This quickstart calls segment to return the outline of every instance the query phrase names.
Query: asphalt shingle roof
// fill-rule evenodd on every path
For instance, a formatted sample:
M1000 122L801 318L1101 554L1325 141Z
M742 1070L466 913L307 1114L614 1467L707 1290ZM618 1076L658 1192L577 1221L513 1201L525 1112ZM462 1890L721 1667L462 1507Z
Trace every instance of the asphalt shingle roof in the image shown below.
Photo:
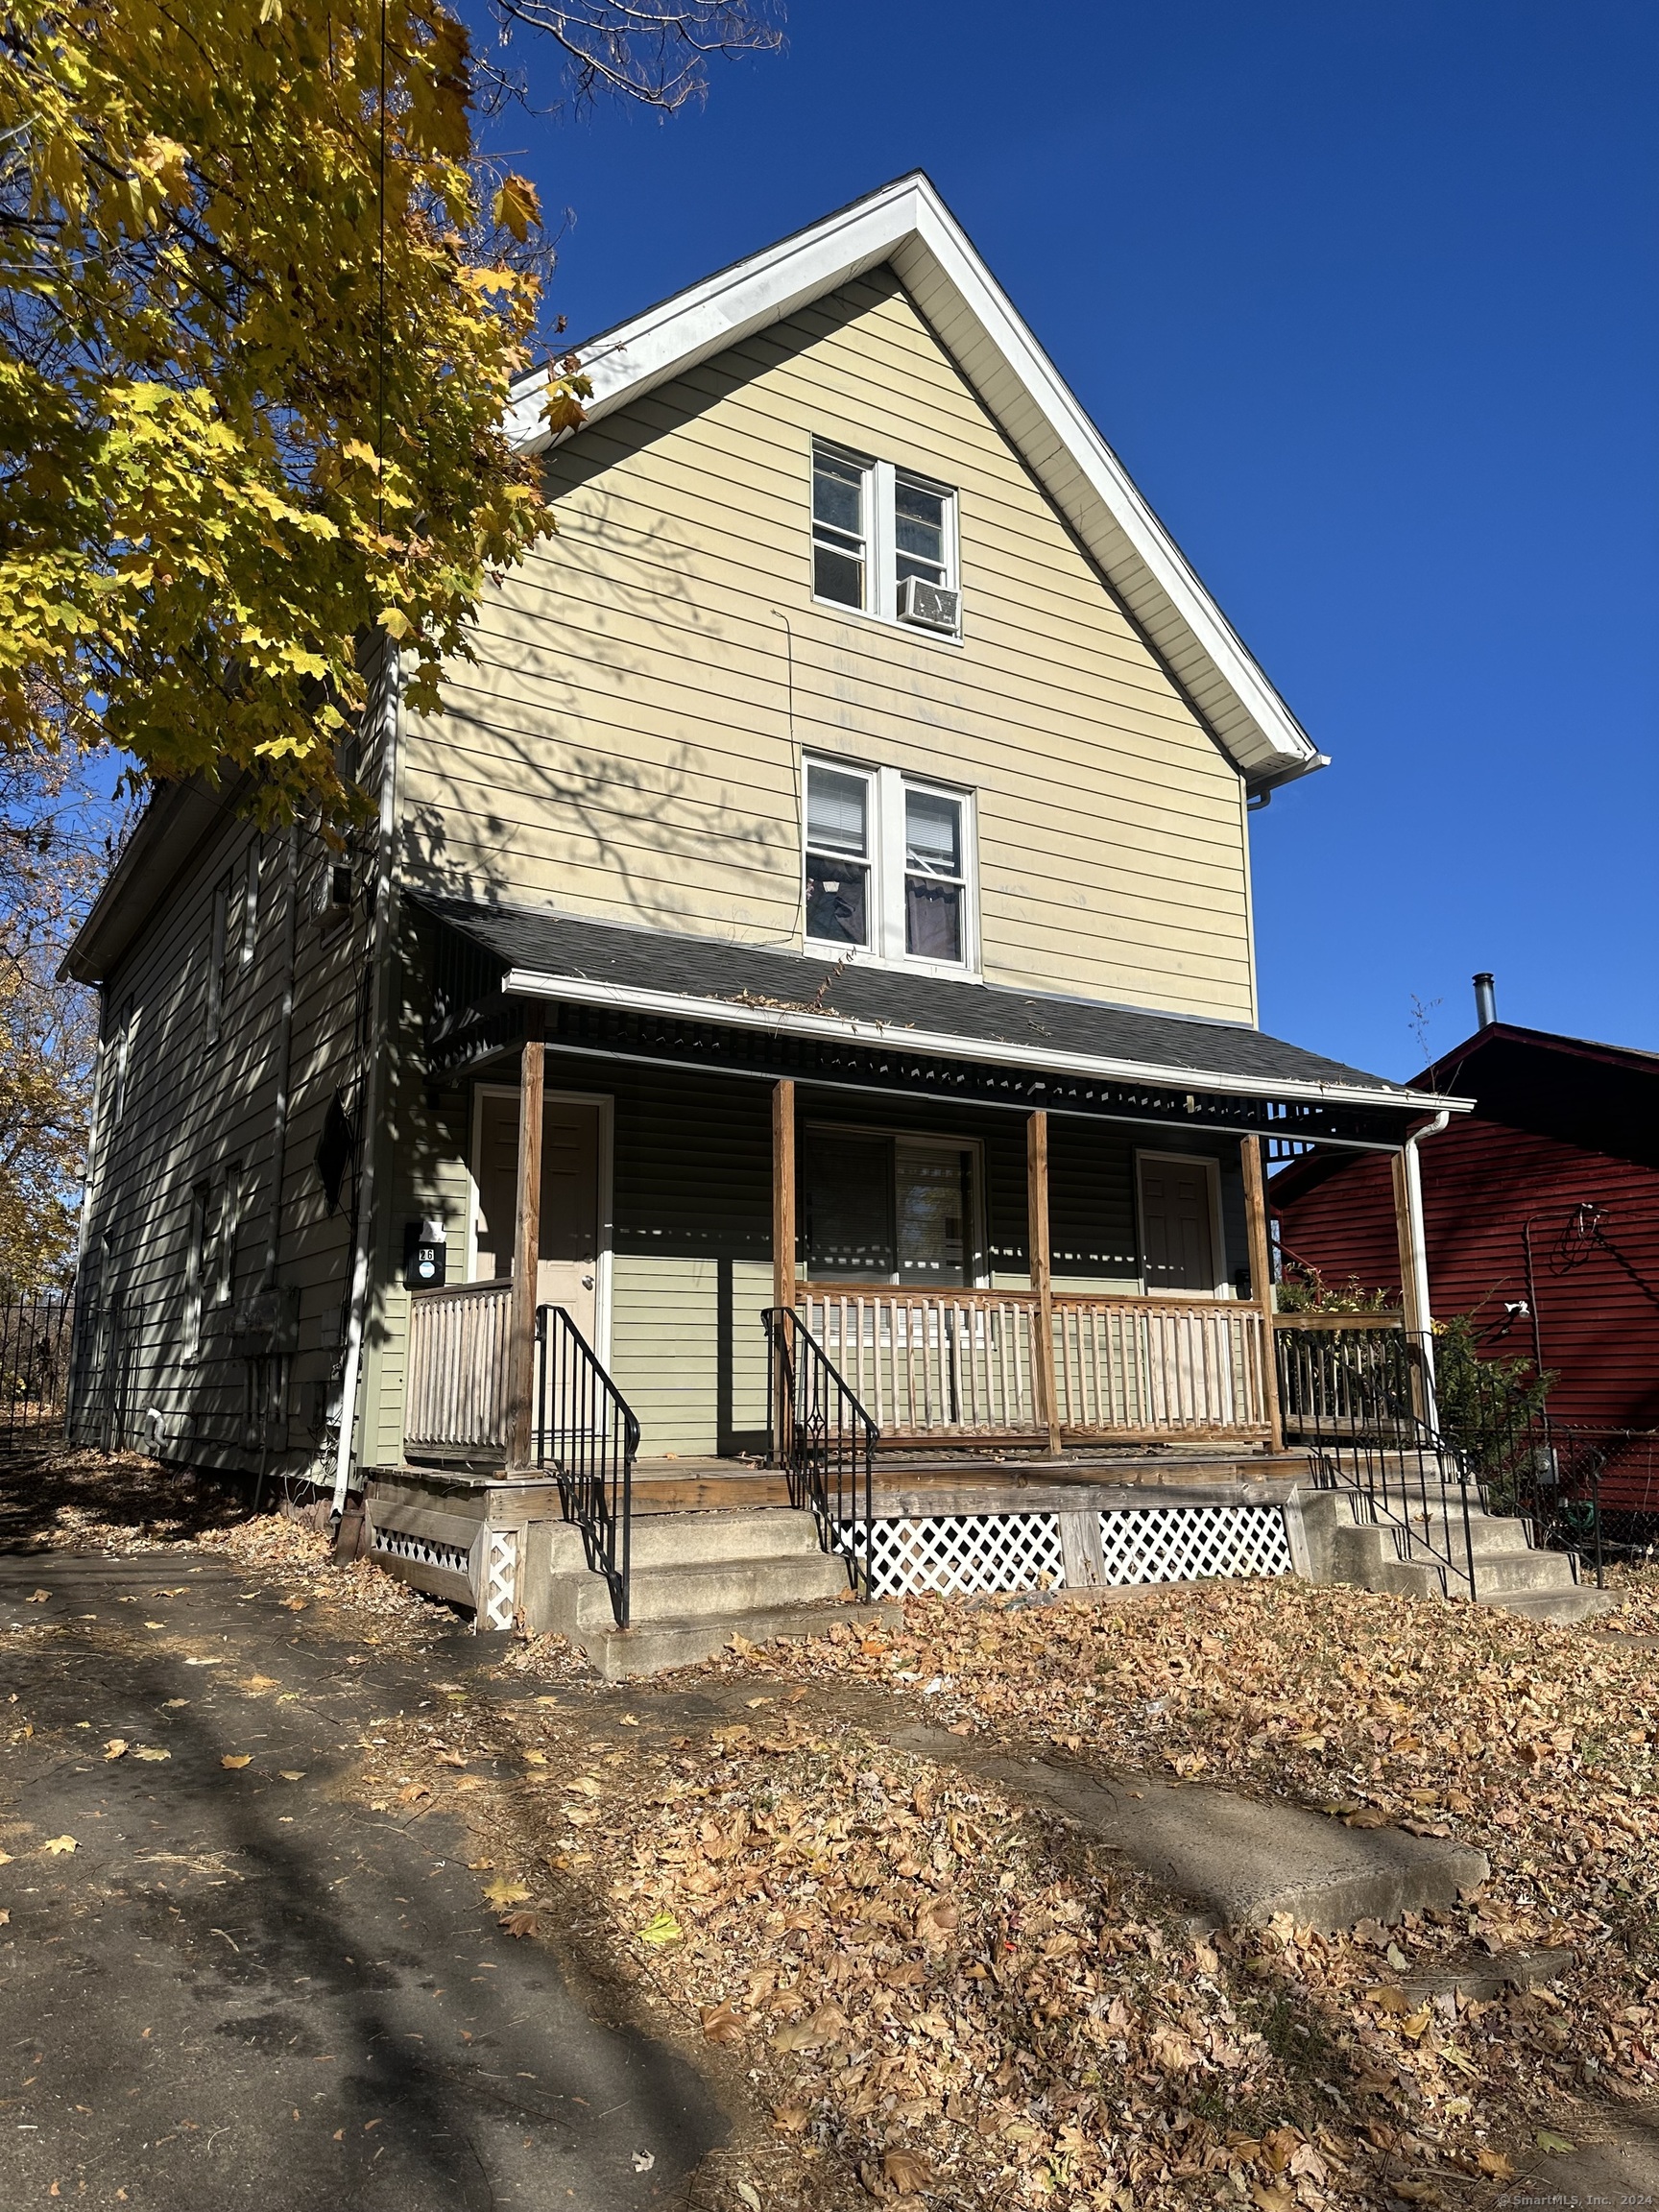
M1408 1098L1407 1087L1354 1069L1245 1025L1196 1020L857 964L839 966L824 957L417 893L417 903L502 962L505 968L708 1001L713 1021L722 1002L833 1016L974 1044L1084 1056L1193 1074L1387 1091Z

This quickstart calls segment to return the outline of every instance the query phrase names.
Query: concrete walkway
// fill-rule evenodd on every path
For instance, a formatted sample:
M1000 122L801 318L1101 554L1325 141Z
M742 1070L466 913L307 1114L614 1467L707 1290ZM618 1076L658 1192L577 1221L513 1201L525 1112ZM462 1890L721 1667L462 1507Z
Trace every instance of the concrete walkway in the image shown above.
M727 2127L705 2080L647 2033L598 2016L626 2000L584 1989L571 1945L517 1942L499 1931L459 1832L437 1817L373 1816L347 1801L340 1784L378 1717L420 1706L446 1669L301 1640L276 1594L198 1552L0 1555L0 1713L10 1740L0 1794L0 2152L6 2205L63 2199L187 2212L279 2204L293 2212L479 2212L515 2206L605 2212L687 2204L694 2170ZM257 1672L270 1686L254 1697L235 1686Z

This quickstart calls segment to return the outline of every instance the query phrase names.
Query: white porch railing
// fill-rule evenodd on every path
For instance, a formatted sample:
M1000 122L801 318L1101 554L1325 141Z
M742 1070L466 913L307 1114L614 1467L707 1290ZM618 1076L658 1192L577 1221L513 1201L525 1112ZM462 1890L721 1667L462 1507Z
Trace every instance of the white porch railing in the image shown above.
M512 1282L506 1278L411 1293L405 1395L405 1451L455 1454L502 1452L506 1444L508 1343L512 1300Z
M796 1300L803 1321L888 1441L1041 1437L1036 1360L1039 1301L1034 1292L803 1286ZM1055 1395L1060 1431L1067 1441L1150 1440L1163 1437L1258 1437L1267 1431L1264 1326L1259 1310L1239 1304L1056 1293L1051 1301Z
M1266 1432L1265 1360L1269 1355L1262 1316L1255 1307L1195 1300L1102 1299L1057 1293L1053 1301L1057 1396L1062 1432L1079 1436L1222 1436Z
M803 1322L884 1436L975 1437L1039 1434L1032 1367L1036 1300L1030 1294L813 1286L802 1288L797 1300Z

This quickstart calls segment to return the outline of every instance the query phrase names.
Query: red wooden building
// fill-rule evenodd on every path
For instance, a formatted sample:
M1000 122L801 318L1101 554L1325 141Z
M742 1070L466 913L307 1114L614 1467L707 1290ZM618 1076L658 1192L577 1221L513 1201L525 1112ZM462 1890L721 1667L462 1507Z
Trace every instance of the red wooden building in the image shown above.
M1552 1419L1589 1430L1640 1432L1659 1430L1659 1055L1489 1022L1426 1070L1413 1087L1477 1099L1477 1108L1420 1143L1429 1291L1433 1313L1473 1315L1482 1357L1533 1358L1558 1376L1549 1403ZM1400 1268L1390 1162L1378 1156L1310 1153L1273 1176L1269 1195L1286 1262L1310 1263L1334 1286L1349 1281L1398 1295ZM1659 1437L1614 1447L1603 1482L1603 1506L1659 1513Z

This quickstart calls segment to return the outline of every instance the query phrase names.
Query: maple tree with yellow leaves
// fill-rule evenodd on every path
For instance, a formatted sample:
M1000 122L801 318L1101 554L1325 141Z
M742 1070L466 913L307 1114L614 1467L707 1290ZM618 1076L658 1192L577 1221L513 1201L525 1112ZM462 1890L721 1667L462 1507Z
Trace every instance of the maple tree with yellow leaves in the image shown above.
M363 704L373 639L400 648L411 705L432 709L444 662L469 657L469 622L490 572L508 566L550 526L536 467L510 445L503 421L512 378L533 361L546 270L535 187L481 156L473 129L479 103L513 89L439 0L16 0L0 30L0 750L112 742L155 779L241 770L263 816L348 805L335 748ZM738 0L501 1L499 20L547 36L579 94L600 87L672 107L696 90L707 52L776 41ZM577 422L586 384L567 356L546 385L553 426Z

